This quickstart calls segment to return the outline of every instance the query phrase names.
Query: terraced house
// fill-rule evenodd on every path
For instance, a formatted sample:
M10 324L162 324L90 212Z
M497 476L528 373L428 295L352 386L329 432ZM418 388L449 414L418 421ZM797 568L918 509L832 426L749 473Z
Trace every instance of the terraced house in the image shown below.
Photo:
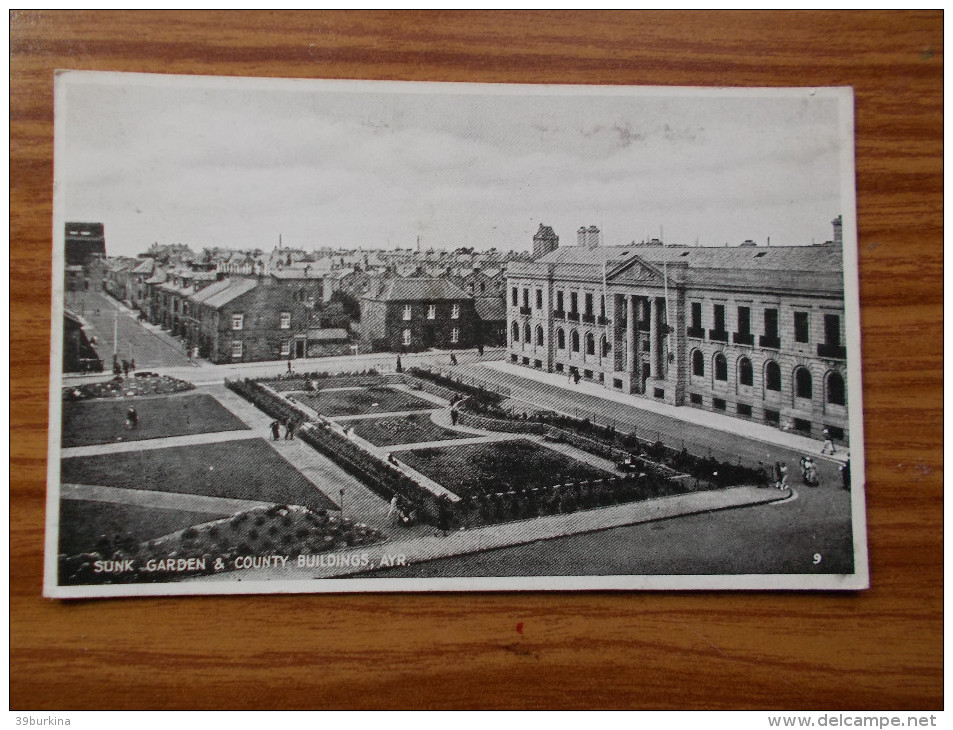
M581 228L578 246L557 248L531 263L511 263L508 270L507 325L509 361L602 384L605 388L672 404L716 411L819 437L826 426L837 440L848 440L847 375L841 218L834 220L834 240L821 246L761 247L749 242L740 246L712 248L661 245L658 241L624 247L601 247L597 230Z

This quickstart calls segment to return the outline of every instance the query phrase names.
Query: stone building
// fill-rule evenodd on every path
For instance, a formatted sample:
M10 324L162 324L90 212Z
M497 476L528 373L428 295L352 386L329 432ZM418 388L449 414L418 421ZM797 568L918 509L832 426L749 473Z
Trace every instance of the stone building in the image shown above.
M475 347L479 331L473 298L446 279L430 278L396 278L373 282L370 289L361 300L361 324L364 338L374 350L398 352L421 351L429 348L456 349Z
M840 239L820 246L702 248L658 245L602 246L589 228L578 231L582 245L560 248L532 263L511 263L508 270L507 325L509 361L550 372L573 374L613 390L675 405L705 409L769 424L818 438L826 426L837 439L848 439L843 265Z

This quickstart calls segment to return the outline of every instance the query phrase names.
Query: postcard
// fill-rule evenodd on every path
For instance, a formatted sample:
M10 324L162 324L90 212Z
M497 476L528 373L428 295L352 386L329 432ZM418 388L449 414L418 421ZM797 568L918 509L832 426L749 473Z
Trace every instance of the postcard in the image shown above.
M209 77L62 71L55 78L53 299L45 595L54 598L242 593L525 590L862 589L868 587L852 97L851 88L703 88L466 84Z

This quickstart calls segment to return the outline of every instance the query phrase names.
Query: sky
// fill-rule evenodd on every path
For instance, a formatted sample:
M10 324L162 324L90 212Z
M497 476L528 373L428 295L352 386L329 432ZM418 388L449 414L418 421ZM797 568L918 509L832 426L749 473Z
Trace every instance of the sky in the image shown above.
M66 72L56 82L55 208L58 221L103 222L109 255L137 255L154 243L188 243L195 251L214 246L270 250L279 243L309 250L316 247L411 248L458 248L529 250L540 223L553 227L563 245L574 245L579 226L599 226L605 245L625 245L652 237L683 245L736 245L747 239L774 245L807 245L832 238L831 220L843 212L852 142L844 136L844 99L824 90L754 94L747 90L694 92L624 87L562 87L231 79Z

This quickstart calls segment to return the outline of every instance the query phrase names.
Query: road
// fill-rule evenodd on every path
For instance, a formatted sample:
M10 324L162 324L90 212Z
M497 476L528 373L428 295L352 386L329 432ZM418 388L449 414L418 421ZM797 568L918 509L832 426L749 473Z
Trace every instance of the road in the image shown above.
M94 346L103 362L104 368L111 370L113 351L114 325L118 333L116 340L119 359L134 359L137 369L150 369L164 367L190 367L190 361L181 343L155 326L138 323L138 313L130 310L108 295L100 292L67 293L66 307L83 317L89 324L87 334L91 337L95 336L97 340Z

